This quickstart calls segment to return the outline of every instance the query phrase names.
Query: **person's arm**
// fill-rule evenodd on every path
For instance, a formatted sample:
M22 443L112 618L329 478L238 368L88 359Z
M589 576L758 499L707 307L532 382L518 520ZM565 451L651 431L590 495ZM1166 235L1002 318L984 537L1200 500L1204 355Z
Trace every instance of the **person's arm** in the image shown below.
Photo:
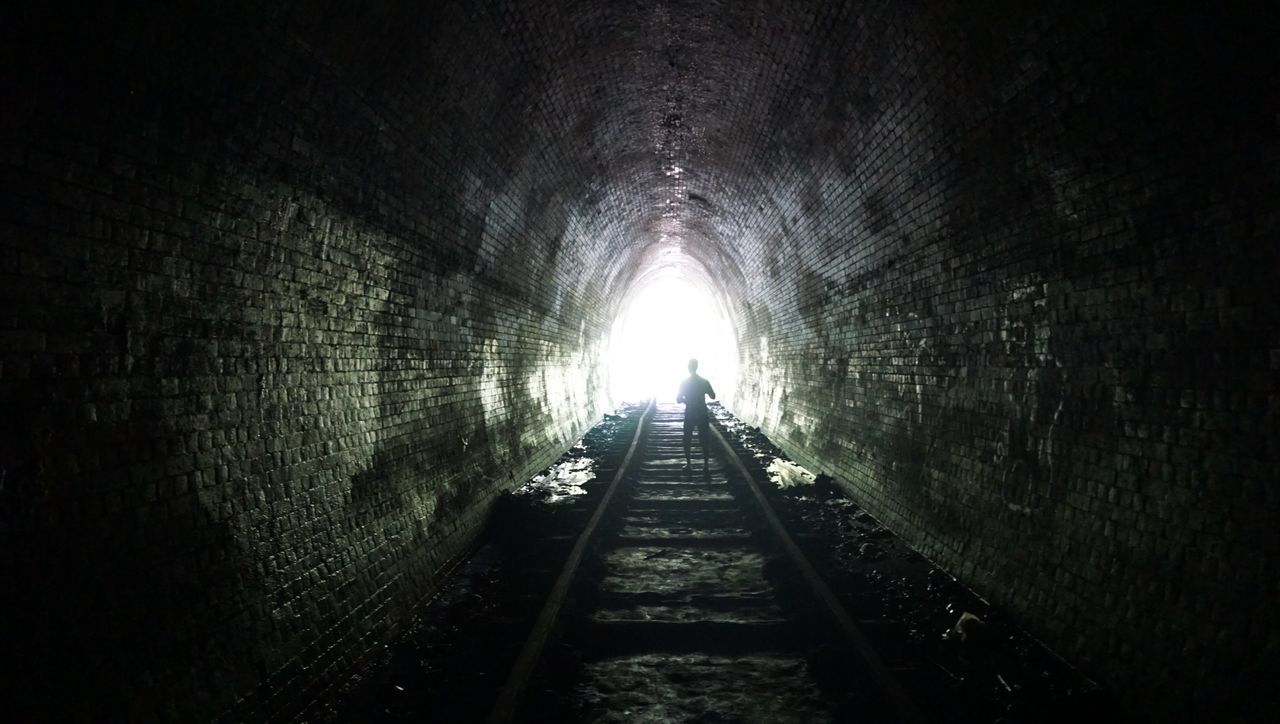
M713 389L710 382L708 380L706 383L706 392L712 400L716 399L716 394Z
M678 390L676 398L676 403L685 403L686 401L685 384L682 383Z

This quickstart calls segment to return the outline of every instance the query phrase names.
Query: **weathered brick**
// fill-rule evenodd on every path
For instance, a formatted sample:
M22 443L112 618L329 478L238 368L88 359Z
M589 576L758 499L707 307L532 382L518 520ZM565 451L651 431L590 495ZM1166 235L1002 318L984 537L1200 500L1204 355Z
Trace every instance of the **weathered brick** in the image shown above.
M5 565L26 649L48 651L27 692L80 719L77 701L140 719L287 718L390 633L479 526L494 495L547 463L602 410L604 340L631 284L664 258L702 270L737 322L742 369L734 406L806 464L839 477L860 502L1062 651L1162 718L1230 718L1276 660L1276 624L1228 594L1245 578L1273 588L1277 565L1278 352L1275 63L1264 24L1236 11L1192 4L1155 13L1127 7L870 2L644 3L269 3L239 0L196 8L155 2L99 8L36 5L14 22L0 153L0 381ZM84 676L55 665L74 656Z
M860 502L986 595L1011 607L1031 629L1120 689L1127 700L1160 720L1221 719L1277 708L1257 687L1277 665L1275 649L1248 645L1250 618L1219 595L1252 556L1277 560L1277 538L1261 520L1276 517L1275 500L1248 495L1249 485L1211 489L1199 477L1243 478L1268 491L1276 474L1275 375L1277 232L1268 195L1276 193L1274 119L1274 64L1245 16L1187 7L1168 15L1026 7L1010 15L972 6L963 12L889 13L807 50L826 62L807 67L807 83L875 104L884 85L920 88L918 105L892 106L830 127L798 111L770 126L775 135L810 138L814 150L777 145L760 151L771 162L750 167L768 189L769 206L744 197L726 217L742 219L731 235L743 264L745 390L739 390L737 413L765 428L793 456L842 480ZM1221 629L1187 632L1173 667L1158 652L1165 622L1221 616ZM844 359L849 374L819 383L822 359ZM1218 46L1191 28L1225 30L1239 42ZM872 57L878 70L853 80L836 70L857 67ZM1133 581L1123 613L1113 607L1118 581ZM1249 546L1222 548L1228 536ZM1028 540L1027 523L1044 533ZM994 62L991 51L1017 62Z

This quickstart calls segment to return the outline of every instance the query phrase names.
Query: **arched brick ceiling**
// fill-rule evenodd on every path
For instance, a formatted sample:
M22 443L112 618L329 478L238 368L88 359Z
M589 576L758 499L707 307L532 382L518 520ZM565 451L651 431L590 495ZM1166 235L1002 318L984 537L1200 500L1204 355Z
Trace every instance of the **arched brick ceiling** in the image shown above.
M375 107L397 109L396 121L423 137L426 146L450 145L482 174L477 194L512 198L549 233L524 237L536 243L558 243L556 236L571 236L568 258L581 267L583 290L615 308L622 291L651 264L677 251L702 268L725 296L741 297L748 276L764 266L758 232L799 221L791 206L796 173L838 141L846 114L865 111L872 98L852 92L869 82L897 25L857 13L868 8L818 2L676 2L654 3L515 3L457 6L409 12L386 5L334 6L330 13L299 9L293 23L302 36L313 36L340 68L366 69L352 84L366 88ZM876 14L900 12L878 6Z
M24 3L5 15L2 83L4 336L0 399L20 411L1 438L12 547L27 580L15 625L46 660L33 678L59 699L126 711L125 695L148 690L156 711L203 721L232 706L291 717L315 671L340 671L436 584L439 567L463 548L494 498L557 458L604 410L603 337L636 284L670 265L720 293L738 323L741 368L734 410L801 462L840 481L865 509L1077 660L1162 719L1232 720L1276 657L1258 649L1258 589L1275 569L1277 305L1275 301L1278 83L1273 39L1257 16L1207 3L1178 5L875 1L457 2L230 0L226 2ZM61 685L88 644L110 672ZM287 693L252 699L263 674Z

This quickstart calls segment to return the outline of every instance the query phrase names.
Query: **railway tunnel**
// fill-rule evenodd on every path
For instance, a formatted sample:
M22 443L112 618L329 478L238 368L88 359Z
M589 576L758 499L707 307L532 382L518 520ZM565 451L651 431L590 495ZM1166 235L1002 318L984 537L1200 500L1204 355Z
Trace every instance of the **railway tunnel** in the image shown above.
M1276 712L1280 341L1277 306L1280 90L1266 18L1241 6L1018 3L695 1L421 3L234 0L222 3L29 4L4 10L0 361L0 499L7 699L35 720L241 720L269 692L336 681L394 635L481 531L496 500L549 464L628 394L675 394L660 372L697 345L730 410L1029 630L1069 661L1114 689L1131 714L1158 721L1263 720Z

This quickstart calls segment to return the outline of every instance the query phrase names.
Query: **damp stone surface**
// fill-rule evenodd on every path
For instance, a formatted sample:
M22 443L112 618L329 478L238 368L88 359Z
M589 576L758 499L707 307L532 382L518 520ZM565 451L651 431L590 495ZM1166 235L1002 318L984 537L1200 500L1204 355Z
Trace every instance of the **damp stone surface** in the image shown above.
M306 0L99 4L52 0L6 10L0 65L0 541L10 717L23 720L293 721L405 632L512 491L554 463L622 400L610 398L619 319L660 280L695 288L724 325L725 356L737 370L703 370L742 425L759 429L780 454L829 481L873 519L1119 695L1128 711L1159 721L1277 721L1280 432L1280 173L1280 80L1273 28L1262 8L1194 1L1154 9L1138 3L655 0L410 3ZM565 485L557 519L567 527L593 485ZM688 309L655 335L672 340Z

